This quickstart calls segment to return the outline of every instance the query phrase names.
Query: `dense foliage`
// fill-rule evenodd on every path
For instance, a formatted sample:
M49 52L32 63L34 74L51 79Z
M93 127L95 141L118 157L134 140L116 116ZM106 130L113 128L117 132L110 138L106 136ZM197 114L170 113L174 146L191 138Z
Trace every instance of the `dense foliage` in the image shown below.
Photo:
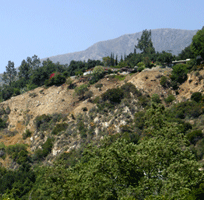
M73 75L81 74L87 70L93 68L97 65L102 65L102 62L98 60L88 60L87 62L77 61L71 61L69 66L68 64L62 65L58 63L54 63L48 59L42 62L40 60L35 54L32 58L28 57L27 59L22 61L18 74L14 66L14 62L9 61L3 76L4 85L0 89L0 95L1 101L9 99L12 97L36 88L43 85L50 86L54 85L59 86L66 82L66 78L70 76L75 76Z
M204 28L203 28L197 32L195 36L194 34L193 40L192 38L191 49L195 56L201 56L203 60L204 58Z

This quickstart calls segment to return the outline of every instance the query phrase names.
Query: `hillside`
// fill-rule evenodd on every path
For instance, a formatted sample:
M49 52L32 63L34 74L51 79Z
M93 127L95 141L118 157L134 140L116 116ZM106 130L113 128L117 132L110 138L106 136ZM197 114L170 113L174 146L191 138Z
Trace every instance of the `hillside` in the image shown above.
M141 37L142 32L131 34L127 34L114 39L99 42L91 46L83 51L52 56L48 58L55 63L59 62L62 64L69 64L71 60L76 60L76 61L80 60L82 61L90 59L101 60L104 56L109 56L113 53L119 56L126 54L127 55L135 50L133 49L137 43L137 39ZM152 34L152 41L156 51L160 52L164 51L168 51L170 50L173 55L177 55L186 47L191 44L192 37L196 34L197 30L188 30L174 29L164 28L162 29L155 29L151 30ZM47 58L41 59L46 60Z
M7 117L9 125L7 130L0 131L0 143L3 142L6 146L15 144L16 143L24 143L29 144L32 151L39 147L34 141L34 138L38 138L38 143L40 140L37 135L42 133L38 131L34 122L37 116L48 115L62 114L67 117L64 120L68 123L77 123L77 121L73 120L71 116L77 116L84 113L83 108L86 107L90 112L96 105L90 100L80 101L77 96L74 95L74 89L67 90L67 85L63 84L61 87L53 86L48 88L40 87L33 90L17 96L1 103L0 104L0 109L6 110L9 106L10 111ZM188 80L180 86L179 94L175 95L175 92L170 88L163 88L160 84L160 80L162 76L170 76L172 68L164 68L156 67L151 69L147 69L132 75L126 75L125 80L121 81L114 78L103 78L98 82L104 84L100 92L95 86L95 84L90 86L89 90L93 92L92 101L95 97L99 96L111 88L116 88L128 83L132 83L140 91L144 94L150 96L154 94L159 94L160 98L164 99L170 94L174 94L178 102L184 100L190 99L192 92L203 92L203 80L200 80L194 73L188 74ZM120 132L119 126L126 123L125 121L126 117L121 116L119 121L113 116L111 119L111 113L108 113L109 116L96 126L94 131L97 137L98 130L103 127L107 130L111 127L110 123L115 125L113 131ZM72 138L72 142L66 145L64 145L62 150L57 144L61 139L60 138L56 139L56 146L52 151L53 156L56 155L56 151L61 152L65 151L71 148L76 141L77 140ZM33 132L32 137L25 140L22 138L24 132L28 129ZM130 115L133 117L133 113L140 108L133 109L124 105L125 113L132 109L135 111ZM77 79L73 82L79 86L84 83ZM95 118L89 121L97 122L99 120L96 113L94 113ZM50 131L43 131L45 135L50 135ZM204 75L204 70L200 70L200 75ZM131 103L129 106L133 106ZM0 160L1 163L4 160ZM133 102L135 101L133 97Z

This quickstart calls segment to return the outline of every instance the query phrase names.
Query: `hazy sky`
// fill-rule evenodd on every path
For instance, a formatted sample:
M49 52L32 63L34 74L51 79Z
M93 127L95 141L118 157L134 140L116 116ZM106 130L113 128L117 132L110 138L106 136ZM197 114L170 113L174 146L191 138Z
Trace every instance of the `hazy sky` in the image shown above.
M112 39L120 36L124 34L129 34L139 32L145 29L171 28L191 30L200 29L204 26L204 0L96 0L7 0L1 0L0 11L0 26L1 30L0 41L0 73L4 72L9 60L13 61L16 68L20 65L22 60L33 56L34 54L41 58L47 57L84 50L95 43L101 41Z

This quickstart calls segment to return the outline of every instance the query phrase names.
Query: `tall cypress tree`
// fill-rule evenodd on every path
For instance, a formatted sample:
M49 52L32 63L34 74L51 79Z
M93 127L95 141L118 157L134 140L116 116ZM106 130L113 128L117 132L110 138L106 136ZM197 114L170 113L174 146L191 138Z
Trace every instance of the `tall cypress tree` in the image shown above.
M124 53L124 62L126 58L126 53Z
M116 55L115 64L117 67L118 63L118 56Z
M123 57L121 53L121 57L120 62L123 62Z

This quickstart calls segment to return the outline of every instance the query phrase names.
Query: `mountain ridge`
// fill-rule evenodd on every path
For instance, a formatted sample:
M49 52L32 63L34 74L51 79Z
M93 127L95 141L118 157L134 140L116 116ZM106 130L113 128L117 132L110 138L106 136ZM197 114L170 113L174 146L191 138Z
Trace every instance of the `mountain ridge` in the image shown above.
M106 40L95 43L86 49L85 50L53 56L48 57L42 59L42 61L48 59L48 58L55 63L58 62L62 64L69 64L73 60L77 61L81 60L82 61L90 59L96 60L100 60L104 57L108 56L112 53L119 56L126 54L127 55L135 50L133 49L137 43L137 39L141 37L143 31L130 34L125 34L113 39ZM171 51L173 55L178 55L181 51L191 43L192 38L198 30L188 30L168 28L163 28L159 29L151 29L152 37L152 41L156 51L160 52L163 51ZM138 49L137 52L141 52Z

